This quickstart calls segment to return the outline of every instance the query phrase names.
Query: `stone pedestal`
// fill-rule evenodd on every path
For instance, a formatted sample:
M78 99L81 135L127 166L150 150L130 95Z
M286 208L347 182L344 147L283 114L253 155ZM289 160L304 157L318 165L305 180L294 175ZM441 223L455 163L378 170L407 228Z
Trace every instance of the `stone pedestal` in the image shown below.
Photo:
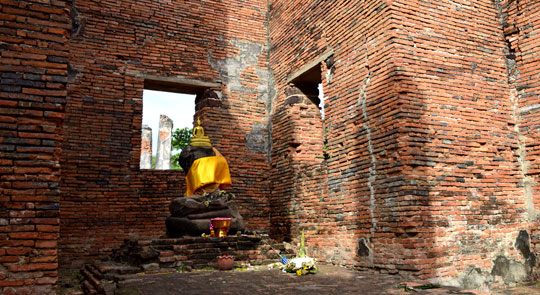
M260 235L246 235L229 236L224 238L187 237L175 238L163 238L153 239L147 238L129 239L118 249L113 250L113 259L117 261L125 262L135 266L139 266L143 269L151 264L157 264L157 268L164 270L168 268L178 269L178 266L185 265L198 269L210 266L217 267L217 257L225 254L230 255L235 257L235 262L239 264L263 265L280 261L279 253L289 258L295 255L291 249L286 249L284 244Z

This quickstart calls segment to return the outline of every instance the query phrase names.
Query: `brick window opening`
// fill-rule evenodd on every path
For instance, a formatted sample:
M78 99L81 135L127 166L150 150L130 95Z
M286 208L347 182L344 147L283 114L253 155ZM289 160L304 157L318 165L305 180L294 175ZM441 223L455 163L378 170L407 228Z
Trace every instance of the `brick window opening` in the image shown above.
M320 94L320 90L322 89L321 66L322 65L318 64L317 65L306 71L301 74L292 80L292 82L311 102L315 105L320 108L321 103Z
M141 146L140 169L155 169L159 170L178 169L182 169L176 162L177 155L182 151L173 144L173 135L177 130L185 128L191 129L195 112L195 94L181 93L143 89L143 108L141 142Z
M326 151L326 134L324 120L324 111L325 107L324 94L322 83L322 65L320 60L307 66L298 72L290 78L286 104L294 104L299 103L303 105L298 109L302 113L298 120L297 124L307 126L302 133L294 136L295 142L293 142L297 153L310 154L316 158L321 159L328 159L328 155Z

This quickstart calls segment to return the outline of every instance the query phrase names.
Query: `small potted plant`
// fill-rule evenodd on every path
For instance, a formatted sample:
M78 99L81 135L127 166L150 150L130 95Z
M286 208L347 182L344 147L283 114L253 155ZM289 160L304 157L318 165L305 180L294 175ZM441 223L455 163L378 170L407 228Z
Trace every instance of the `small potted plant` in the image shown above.
M217 260L218 268L221 270L230 270L233 268L234 264L234 256L223 254L225 255L217 256Z

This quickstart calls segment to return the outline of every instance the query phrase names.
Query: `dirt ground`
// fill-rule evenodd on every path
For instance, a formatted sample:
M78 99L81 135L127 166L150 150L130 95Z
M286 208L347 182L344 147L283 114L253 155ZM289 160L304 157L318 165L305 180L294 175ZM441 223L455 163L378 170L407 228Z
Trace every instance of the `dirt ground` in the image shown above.
M413 283L402 280L395 276L376 274L351 270L342 267L321 265L319 274L314 275L298 276L272 269L221 271L196 271L185 273L140 274L134 275L118 284L117 294L126 295L156 295L193 294L202 295L209 294L298 294L302 293L311 294L360 294L369 295L392 294L452 294L471 295L475 294L504 295L526 295L540 294L540 287L534 285L496 291L485 292L461 289L452 287L442 287L427 289L418 288L422 283L417 282Z

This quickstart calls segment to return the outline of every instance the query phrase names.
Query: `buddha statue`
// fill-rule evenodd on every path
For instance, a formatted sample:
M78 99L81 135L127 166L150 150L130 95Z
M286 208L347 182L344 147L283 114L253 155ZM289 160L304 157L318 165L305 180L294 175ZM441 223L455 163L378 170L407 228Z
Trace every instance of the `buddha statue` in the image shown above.
M186 196L188 197L194 194L200 195L205 193L209 194L214 192L218 189L223 189L231 185L231 181L228 164L225 159L217 149L213 148L208 137L204 134L204 130L198 118L197 125L193 130L193 135L188 146L182 152L179 159L180 165L186 172Z
M186 235L195 236L210 232L210 222L211 218L227 217L232 219L229 231L229 235L244 229L243 220L234 201L235 195L223 190L232 184L228 165L226 160L218 150L212 147L210 140L204 133L204 129L198 119L189 145L181 151L179 162L186 174L186 191L184 197L175 198L169 205L171 215L166 221L168 237L176 237Z

